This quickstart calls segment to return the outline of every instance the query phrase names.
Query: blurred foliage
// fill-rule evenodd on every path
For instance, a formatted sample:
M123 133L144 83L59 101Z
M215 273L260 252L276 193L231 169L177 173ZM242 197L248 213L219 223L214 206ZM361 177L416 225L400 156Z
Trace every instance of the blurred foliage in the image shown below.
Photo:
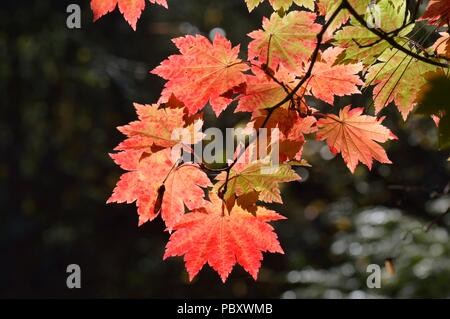
M420 101L417 113L432 116L439 116L438 132L439 136L439 143L441 148L450 148L450 102L448 98L448 95L450 91L450 80L442 71L442 74L433 77L429 79L428 84L421 92Z
M83 17L81 30L66 29L66 5L75 1L31 1L2 1L0 15L0 149L3 156L0 165L0 297L209 297L449 297L448 218L440 220L427 234L415 233L414 240L400 245L396 252L397 273L394 278L384 280L382 290L368 290L365 285L365 265L370 262L381 263L408 228L430 222L450 204L448 199L450 170L447 153L439 151L435 126L429 118L412 117L405 125L392 105L383 112L388 116L386 123L401 140L390 144L388 151L394 165L376 165L372 171L359 167L353 177L339 157L334 160L324 143L312 142L305 151L305 157L313 168L298 167L298 172L303 178L302 183L293 183L283 190L285 205L274 207L290 219L275 224L286 255L267 255L258 281L254 282L242 269L235 270L224 286L214 272L206 268L192 284L188 282L181 258L162 262L164 245L168 237L161 222L155 221L138 228L136 210L133 205L105 205L120 172L107 155L122 137L115 127L135 119L131 102L154 103L160 93L162 81L147 73L175 49L169 39L183 34L225 32L234 44L241 43L244 49L249 40L246 34L260 26L261 17L270 13L267 3L249 14L243 0L199 1L170 0L171 11L155 6L145 10L135 33L124 21L117 10L93 24L88 0L80 1ZM209 110L205 125L224 128L239 125L247 115L235 115L229 109L217 120ZM72 263L80 264L82 271L82 290L66 289L66 266ZM366 95L353 97L353 102L362 106L371 104ZM337 101L341 106L352 102L349 97ZM333 110L327 105L314 105L320 109Z
M440 227L431 228L426 233L422 224L415 220L403 215L400 210L377 207L355 213L348 207L349 203L336 203L329 209L329 213L324 218L324 223L331 225L342 223L342 218L346 218L349 230L337 232L333 237L333 243L330 247L329 252L330 258L334 260L333 266L326 269L320 269L309 266L288 272L286 278L293 288L283 294L282 298L381 298L385 297L408 298L426 297L433 298L450 298L449 286L450 276L450 247L448 231ZM382 273L381 289L367 289L367 265L372 264L384 266L386 260L392 260L393 273L389 273L386 267ZM438 200L446 203L434 201L432 205L449 205L450 197Z

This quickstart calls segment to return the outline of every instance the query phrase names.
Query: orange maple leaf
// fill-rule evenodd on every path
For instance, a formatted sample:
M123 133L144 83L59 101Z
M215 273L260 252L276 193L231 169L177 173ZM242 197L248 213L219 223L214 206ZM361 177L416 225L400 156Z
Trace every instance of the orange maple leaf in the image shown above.
M91 8L93 12L94 16L94 22L106 14L113 11L116 7L118 5L120 11L123 15L125 19L135 31L137 22L140 17L142 12L145 8L145 0L91 0ZM167 8L168 6L166 0L148 0L154 4L158 4Z
M436 40L435 44L432 47L438 55L444 56L445 57L450 58L450 34L446 32L440 32L440 38Z
M259 110L272 107L273 106L285 98L287 94L284 88L267 75L264 71L257 67L253 67L251 72L255 75L246 75L247 80L245 92L239 97L239 102L234 112L248 112L259 113ZM289 72L283 67L281 67L272 75L287 88L291 90L295 87L298 82L295 78L295 74ZM289 101L285 104L288 105Z
M284 253L280 245L274 229L266 222L284 219L284 217L270 210L259 207L254 215L236 205L229 212L222 200L215 193L210 193L210 202L203 209L184 215L178 224L174 226L175 231L171 236L164 255L164 259L174 256L183 256L190 280L194 278L207 262L218 273L224 283L237 262L256 280L263 256L262 252Z
M160 108L159 104L147 105L143 105L135 103L134 106L139 117L139 121L134 121L124 126L118 127L118 130L128 137L116 147L115 150L122 151L129 151L126 156L130 156L131 152L136 152L134 156L138 157L144 153L150 154L155 150L172 147L180 143L189 144L195 144L200 141L204 137L201 131L203 124L203 120L198 120L185 128L184 111L182 108Z
M196 165L186 165L178 166L175 146L187 146L199 142L204 137L201 128L203 123L200 119L185 128L184 113L182 108L169 107L161 109L159 104L149 105L142 105L134 103L139 120L118 128L127 138L114 149L121 152L109 154L121 168L130 172L122 175L113 193L108 202L128 203L137 202L140 225L155 218L160 212L169 231L184 212L184 204L190 209L201 207L204 203L204 193L201 187L211 186L211 182L205 173Z
M318 140L326 140L330 148L333 153L340 153L352 174L360 161L371 169L373 160L374 159L382 163L392 164L385 151L377 142L381 143L398 138L388 129L380 124L384 118L378 119L374 116L362 115L363 108L358 108L350 109L349 105L340 110L339 116L328 114L317 122L319 129L317 136Z
M442 26L449 23L450 17L450 2L447 0L430 0L426 9L423 15L419 20L427 20L431 23L440 26Z
M310 77L305 86L315 97L324 101L332 105L334 104L334 96L342 97L342 96L361 93L357 86L365 85L358 75L359 72L363 70L363 63L340 65L334 65L337 57L344 49L340 48L330 48L323 52L321 62L316 62Z
M207 176L198 166L191 164L177 167L170 149L165 149L140 159L131 152L124 152L110 155L121 168L131 171L122 175L107 203L137 203L139 219L139 225L152 220L160 213L169 231L174 226L185 212L184 204L191 210L202 207L206 204L203 188L211 186L211 181Z
M167 80L160 102L165 102L173 95L184 103L189 115L195 114L209 102L218 116L229 104L232 100L228 95L230 91L241 86L246 80L244 73L249 67L238 58L239 46L233 47L229 41L218 33L212 43L205 37L200 35L181 37L173 40L181 54L171 56L151 72Z
M278 128L280 132L279 137L279 159L282 163L289 160L301 160L302 156L303 147L306 141L304 135L314 133L317 131L316 120L313 116L308 116L304 118L300 117L297 111L284 107L280 107L274 111L264 127L269 130ZM265 121L268 110L260 110L253 112L253 121L246 126L250 129L259 129ZM271 143L270 134L268 133L269 137L268 142Z

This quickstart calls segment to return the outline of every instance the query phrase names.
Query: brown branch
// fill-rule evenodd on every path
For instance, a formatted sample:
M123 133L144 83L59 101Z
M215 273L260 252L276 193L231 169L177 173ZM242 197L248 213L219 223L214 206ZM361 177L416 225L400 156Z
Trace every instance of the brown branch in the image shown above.
M447 209L447 211L439 215L430 222L425 228L424 232L427 233L431 228L442 220L443 220L444 217L450 213L450 209Z
M407 23L407 19L409 11L408 9L409 5L409 0L406 0L405 8L405 12L403 20L402 27L404 27Z
M360 48L366 48L371 47L377 44L382 42L384 40L380 38L379 39L369 44L363 45L361 44L356 40L352 38L352 40L358 47L358 48L362 49Z

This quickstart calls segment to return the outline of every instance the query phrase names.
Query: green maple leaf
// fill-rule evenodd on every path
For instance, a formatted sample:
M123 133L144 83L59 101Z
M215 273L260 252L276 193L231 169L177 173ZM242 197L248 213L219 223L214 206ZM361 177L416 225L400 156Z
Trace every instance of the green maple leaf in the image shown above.
M318 3L320 13L325 16L325 20L328 21L336 10L337 10L342 3L342 1L330 0L319 0ZM344 24L347 23L351 15L347 10L341 10L335 18L331 23L328 29L326 35L330 36L338 29ZM349 0L350 5L360 14L362 15L365 13L370 2L370 0Z
M316 45L316 34L320 32L321 26L315 22L317 15L311 12L297 11L293 11L281 18L276 12L271 15L270 19L263 18L263 28L247 34L253 39L250 43L248 49L249 59L257 59L260 63L266 63L275 71L281 63L290 71L294 72L302 62L308 59L311 55Z
M374 93L374 103L376 112L380 111L391 102L395 103L405 120L417 103L417 97L421 88L426 82L424 75L428 72L436 71L438 67L415 59L404 53L396 49L390 49L385 51L378 59L380 62L369 68L366 80L366 85L375 84Z
M375 34L362 25L354 19L351 19L351 25L345 27L336 33L335 38L335 44L345 49L335 62L338 64L347 64L361 62L365 65L368 66L374 63L379 55L392 46L386 41L381 39ZM401 0L381 0L377 5L380 13L379 20L381 24L380 28L386 32L390 32L401 28L404 22L405 14L405 1ZM394 39L401 44L405 43L404 37L413 30L414 25L409 25L400 31L398 35Z
M249 163L241 163L234 166L229 175L227 190L223 197L226 201L235 196L240 196L255 192L259 194L258 200L269 203L273 202L282 203L280 192L279 184L292 181L299 180L300 178L288 163L284 164L274 165L267 160L267 159L254 161ZM220 190L226 178L226 173L224 172L215 177L218 182L215 186L216 191Z

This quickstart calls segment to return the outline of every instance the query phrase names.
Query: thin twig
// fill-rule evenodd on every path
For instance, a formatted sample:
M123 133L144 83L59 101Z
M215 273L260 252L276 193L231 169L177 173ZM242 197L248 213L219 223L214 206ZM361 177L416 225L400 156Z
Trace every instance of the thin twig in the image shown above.
M436 66L448 68L449 67L448 63L444 63L432 60L432 59L422 56L412 51L407 49L400 45L391 37L383 31L379 29L374 28L370 28L364 18L358 14L358 13L347 0L342 0L342 6L349 11L354 18L362 25L368 30L370 31L387 42L395 48L405 53L410 56L428 64L434 65Z
M435 225L441 221L444 217L450 213L450 209L446 209L448 210L446 212L439 215L435 218L426 226L424 231L425 233L429 232L430 229Z

